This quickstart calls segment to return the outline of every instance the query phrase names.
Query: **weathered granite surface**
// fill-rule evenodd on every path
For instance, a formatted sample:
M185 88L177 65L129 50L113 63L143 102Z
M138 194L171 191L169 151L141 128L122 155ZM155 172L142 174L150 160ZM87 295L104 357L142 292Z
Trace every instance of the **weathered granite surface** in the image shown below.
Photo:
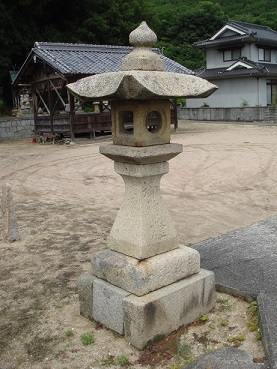
M156 100L152 99L144 100L136 100L131 101L129 100L113 100L111 103L111 110L113 126L112 125L113 143L117 145L140 147L155 145L170 144L170 124L171 120L170 111L170 101L167 99ZM151 116L155 115L155 124L151 123ZM125 129L126 125L132 127L132 129ZM127 117L128 122L125 121Z
M124 315L123 304L124 298L131 294L130 293L100 279L95 278L93 284L93 316L94 320L103 324L108 328L122 335L124 334Z
M125 193L123 201L112 228L108 242L108 247L113 250L141 260L147 258L178 248L178 242L176 228L160 194L160 180L163 175L168 172L169 162L162 162L153 164L139 165L115 162L115 171L122 176L125 184Z
M77 291L79 296L80 312L83 316L87 318L92 320L93 318L93 284L95 277L87 273L82 273L79 277L77 281Z
M105 250L97 254L92 260L93 274L99 278L103 279L138 296L144 295L150 292L187 277L200 271L200 257L197 251L184 246L181 246L174 250L151 257L142 261L111 250Z
M129 36L129 41L132 46L134 46L134 51L123 58L121 69L124 70L160 70L164 70L164 62L156 53L154 56L151 47L156 44L157 40L157 36L148 26L146 22L142 22L139 27L132 31Z
M70 92L78 98L83 99L105 100L116 99L122 100L123 99L152 99L169 98L167 99L182 97L187 98L206 97L213 93L217 88L216 86L207 81L195 76L161 71L121 71L115 72L105 73L88 77L81 79L74 83L66 85Z
M138 164L152 164L167 161L174 157L183 151L183 145L175 143L171 143L169 144L160 145L141 147L136 147L108 144L100 146L100 153L113 160L117 162L125 163Z
M125 339L137 348L142 349L149 343L168 334L182 326L184 326L196 320L203 314L207 313L214 305L215 296L214 281L214 274L209 271L201 269L199 273L190 276L179 281L140 297L133 294L125 297L123 302L124 314Z

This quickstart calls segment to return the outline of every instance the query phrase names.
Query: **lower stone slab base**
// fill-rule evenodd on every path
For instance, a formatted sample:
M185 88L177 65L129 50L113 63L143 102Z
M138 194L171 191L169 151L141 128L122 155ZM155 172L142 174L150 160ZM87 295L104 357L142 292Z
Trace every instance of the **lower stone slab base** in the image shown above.
M92 306L92 311L93 319L114 330L118 333L124 335L126 340L139 349L143 349L148 344L160 338L169 334L180 327L187 325L212 309L214 305L215 297L215 284L214 273L201 268L200 272L184 279L150 293L143 296L136 296L125 291L109 283L94 277L93 281Z
M120 334L120 335L124 335L124 311L123 306L124 302L124 298L131 294L130 293L109 283L99 279L95 277L93 284L93 319L98 322L104 325L108 328Z

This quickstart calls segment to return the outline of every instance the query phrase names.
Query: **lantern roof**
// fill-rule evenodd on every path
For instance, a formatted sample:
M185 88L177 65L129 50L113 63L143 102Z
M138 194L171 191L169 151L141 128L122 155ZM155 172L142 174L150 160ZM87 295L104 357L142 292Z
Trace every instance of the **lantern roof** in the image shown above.
M81 79L74 83L68 84L67 87L72 94L81 100L114 100L137 99L158 99L198 97L206 97L213 93L218 87L205 80L195 76L164 71L164 62L159 55L152 51L152 47L156 44L157 36L148 26L146 22L142 22L139 27L130 33L129 40L134 49L122 59L121 71L104 73L95 75Z

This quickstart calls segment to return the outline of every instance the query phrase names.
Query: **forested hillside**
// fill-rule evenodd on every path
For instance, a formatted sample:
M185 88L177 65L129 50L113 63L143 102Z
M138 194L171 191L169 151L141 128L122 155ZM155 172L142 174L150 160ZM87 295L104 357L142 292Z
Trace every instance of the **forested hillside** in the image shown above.
M208 1L190 0L148 0L152 5L152 9L156 15L158 22L156 30L159 37L159 46L164 48L164 53L179 62L192 69L196 69L203 65L205 61L203 53L192 46L193 43L211 37L229 19L265 25L277 30L277 0L257 0L259 1L247 0L234 1L226 0L212 0Z
M146 20L150 27L157 33L159 40L158 45L165 55L192 69L198 68L204 64L205 57L202 51L191 46L194 42L208 38L212 35L229 19L233 19L266 25L277 30L277 0L242 0L235 2L224 0L209 1L189 0L69 0L0 0L0 99L4 98L7 103L10 95L9 70L18 70L28 54L35 41L84 43L103 44L128 45L128 35L142 20Z

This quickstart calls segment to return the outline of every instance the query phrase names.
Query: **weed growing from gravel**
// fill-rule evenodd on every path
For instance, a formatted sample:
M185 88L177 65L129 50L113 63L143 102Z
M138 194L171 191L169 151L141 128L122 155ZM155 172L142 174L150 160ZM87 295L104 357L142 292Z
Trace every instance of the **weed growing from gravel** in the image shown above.
M206 323L209 319L208 315L206 314L202 314L199 319L202 323Z
M243 334L239 334L241 335L236 336L236 339L241 342L245 341L246 338L245 337Z
M223 319L222 321L221 319L220 325L223 327L225 327L229 325L229 320L227 319Z
M184 365L186 365L194 361L196 359L193 357L189 357L189 358L183 361L182 362L181 364L177 364L172 366L170 369L182 369Z
M230 311L232 306L231 301L230 303L229 299L221 299L223 298L219 299L216 302L219 304L222 311Z
M182 366L181 364L180 368L184 365L189 363L195 359L191 356L191 345L186 342L186 338L183 334L181 342L178 342L177 347L177 353L178 357L185 360L186 361L182 361ZM178 369L178 366L177 368L174 369Z
M81 341L83 344L84 345L90 345L94 343L94 337L91 333L87 332L85 333L84 333L80 336L81 340Z
M190 357L191 349L191 345L190 345L186 343L180 344L182 343L178 344L178 356L179 356L184 359L188 359Z
M247 325L252 333L257 330L258 330L259 326L258 305L257 307L257 301L252 301L247 311L247 315L248 319Z
M259 328L259 321L258 308L257 301L252 301L247 311L247 325L250 331L252 332L256 332L256 338L257 340L261 340L262 338L262 334Z
M101 367L108 367L116 364L114 355L108 354L107 357L101 359L100 363Z
M259 341L263 340L262 339L262 334L260 330L259 329L256 333L256 339Z
M119 365L122 366L126 366L130 363L129 362L128 358L124 355L120 355L117 360L118 360Z
M72 329L68 329L65 333L65 336L70 337L74 336L74 333Z

